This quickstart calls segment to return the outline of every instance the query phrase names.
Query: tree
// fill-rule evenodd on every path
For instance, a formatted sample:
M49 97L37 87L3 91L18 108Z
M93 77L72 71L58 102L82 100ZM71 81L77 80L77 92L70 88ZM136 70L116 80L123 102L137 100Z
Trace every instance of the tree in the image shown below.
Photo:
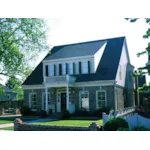
M35 58L41 51L49 50L49 47L47 43L47 34L46 34L48 29L46 25L46 21L44 19L30 18L0 18L0 75L2 75L13 78L20 77L20 76L24 78L27 75L25 75L28 70L29 66L29 62Z
M138 77L148 73L148 72L143 71L143 69L146 69L146 67L141 67L143 68L138 68L138 69L133 75L134 77ZM142 52L137 53L137 57L141 57L140 56L147 53L149 56L150 54L150 43L149 41L147 48L146 46L145 50L141 51ZM148 39L150 36L150 28L148 28L146 32L143 36L144 39ZM135 22L140 18L124 18L127 20L133 23L134 22ZM150 18L145 18L145 22L150 25Z
M23 80L24 81L26 78L27 76L28 78L28 74L29 76L32 71L31 68L29 71L29 67L27 71L26 69L25 75L24 73L25 78L19 78L21 79L14 77L12 77L7 80L6 86L12 90L13 91L17 93L18 95L18 100L23 100L24 96L24 92L21 86ZM3 92L4 94L4 91Z

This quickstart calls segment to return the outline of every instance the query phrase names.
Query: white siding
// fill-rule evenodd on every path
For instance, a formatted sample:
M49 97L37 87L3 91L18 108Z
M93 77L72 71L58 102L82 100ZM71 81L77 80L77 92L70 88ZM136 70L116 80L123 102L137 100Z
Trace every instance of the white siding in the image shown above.
M107 41L97 52L96 54L95 52L94 59L94 70L96 73L97 68L99 64L103 54L106 46L107 45ZM109 59L109 58L108 57L108 59Z
M63 66L65 63L69 63L69 65L75 63L75 74L79 74L79 62L81 62L81 68L82 66L82 62L86 62L90 61L90 66L91 64L90 69L91 70L90 73L94 73L94 56L92 56L88 58L84 58L83 56L83 59L72 59L71 61L71 59L67 61L62 60L64 61L54 62L56 61L49 63L44 63L44 65L50 65L48 66L53 65L55 64L56 66L56 76L59 76L59 64L62 64L62 66L63 75L65 75L63 70L66 68L64 67ZM73 69L73 66L72 67Z
M116 84L124 87L125 85L126 73L127 69L127 65L129 62L129 61L126 48L125 45L125 43L124 43L121 56L120 61L118 67L116 78L117 83ZM121 80L120 77L120 67L121 69Z

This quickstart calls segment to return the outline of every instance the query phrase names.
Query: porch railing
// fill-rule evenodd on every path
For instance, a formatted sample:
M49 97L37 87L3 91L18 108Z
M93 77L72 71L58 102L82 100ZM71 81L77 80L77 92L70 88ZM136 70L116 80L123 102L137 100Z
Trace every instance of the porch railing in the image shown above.
M48 83L61 82L67 82L71 83L75 82L76 78L72 76L68 75L64 75L66 76L56 76L46 77L45 75L44 79L44 83Z

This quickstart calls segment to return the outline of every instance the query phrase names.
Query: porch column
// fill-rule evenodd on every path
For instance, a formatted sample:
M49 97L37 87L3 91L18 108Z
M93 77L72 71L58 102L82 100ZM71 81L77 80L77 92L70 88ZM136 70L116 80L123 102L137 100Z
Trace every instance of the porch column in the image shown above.
M67 107L66 105L68 112L69 110L69 87L67 85L66 90L66 101Z
M45 94L46 106L46 111L48 114L48 89L49 88L45 87Z

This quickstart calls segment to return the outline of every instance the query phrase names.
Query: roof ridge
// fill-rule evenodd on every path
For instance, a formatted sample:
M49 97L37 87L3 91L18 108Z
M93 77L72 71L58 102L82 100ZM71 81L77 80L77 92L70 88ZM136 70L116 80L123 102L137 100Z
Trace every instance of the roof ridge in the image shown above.
M90 41L80 42L76 43L72 43L68 44L60 45L53 46L53 48L56 47L66 46L75 45L82 44L95 42L109 40L122 38L126 38L126 36L122 36L120 37L116 37L104 39L96 40Z

